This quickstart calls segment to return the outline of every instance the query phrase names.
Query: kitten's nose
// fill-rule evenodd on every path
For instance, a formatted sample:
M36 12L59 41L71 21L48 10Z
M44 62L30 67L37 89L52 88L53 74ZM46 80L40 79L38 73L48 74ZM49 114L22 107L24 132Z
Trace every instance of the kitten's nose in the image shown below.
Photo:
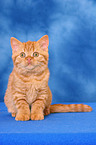
M31 63L31 59L33 58L30 57L28 57L26 58L29 64Z

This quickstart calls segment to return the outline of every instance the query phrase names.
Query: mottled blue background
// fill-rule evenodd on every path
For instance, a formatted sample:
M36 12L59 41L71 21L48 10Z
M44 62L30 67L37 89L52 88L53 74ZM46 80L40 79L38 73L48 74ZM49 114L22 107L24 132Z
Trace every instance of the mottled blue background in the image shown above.
M15 37L21 41L29 41L27 40L37 41L41 37L48 33L50 42L49 47L49 56L50 54L49 62L50 76L49 85L52 91L53 95L53 103L68 101L73 102L73 101L77 102L81 101L92 102L96 101L96 1L94 0L36 0L0 0L0 101L3 101L5 91L7 87L8 79L9 75L12 70L13 65L11 57L10 37Z

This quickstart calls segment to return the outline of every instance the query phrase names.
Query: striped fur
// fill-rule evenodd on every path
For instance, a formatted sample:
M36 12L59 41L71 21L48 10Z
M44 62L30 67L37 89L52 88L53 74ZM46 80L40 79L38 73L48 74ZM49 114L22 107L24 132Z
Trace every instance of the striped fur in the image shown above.
M89 112L93 110L90 106L81 104L75 104L67 105L59 104L51 105L52 97L52 95L50 89L48 85L49 76L48 61L48 45L49 43L48 36L46 35L36 42L28 41L29 42L24 42L22 43L15 38L11 37L12 54L13 64L14 62L14 67L12 72L9 77L8 86L5 94L4 101L7 107L9 112L11 112L13 118L14 116L16 120L20 120L22 121L31 119L32 120L43 120L45 115L56 112ZM33 57L33 52L38 52L40 56L36 57ZM21 55L21 52L25 53L24 57L21 58L20 53ZM30 63L29 64L28 59L30 59Z
M53 104L55 105L51 105L50 111L51 113L58 112L88 112L92 111L92 108L90 106L82 104L71 104L67 105L61 104Z

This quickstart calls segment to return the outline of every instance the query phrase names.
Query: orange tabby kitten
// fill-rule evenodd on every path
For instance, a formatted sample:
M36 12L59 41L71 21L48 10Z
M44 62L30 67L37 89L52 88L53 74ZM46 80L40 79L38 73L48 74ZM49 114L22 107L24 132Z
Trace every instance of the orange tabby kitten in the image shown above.
M8 85L4 99L4 101L8 109L8 110L16 120L20 120L23 121L31 119L32 120L42 120L44 119L44 115L47 115L54 112L89 112L93 110L90 106L81 104L73 104L69 105L57 104L51 105L52 95L48 85L49 76L48 61L48 48L49 40L47 35L45 35L39 40L37 42L33 41L24 42L22 43L15 38L13 37L11 38L12 56L14 67L12 72L10 75Z

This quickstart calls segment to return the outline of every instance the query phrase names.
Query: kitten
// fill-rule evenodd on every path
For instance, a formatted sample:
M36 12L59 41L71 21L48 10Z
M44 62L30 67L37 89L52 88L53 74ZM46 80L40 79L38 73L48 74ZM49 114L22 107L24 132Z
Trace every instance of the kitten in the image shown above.
M11 38L12 56L14 67L12 72L10 75L7 89L5 94L4 101L7 107L9 112L11 112L13 118L15 116L15 120L19 120L23 121L28 120L43 120L45 115L56 112L89 112L93 110L90 106L81 104L72 104L68 105L58 104L51 105L52 97L52 95L48 85L49 76L48 61L48 48L49 40L47 35L46 35L36 42L34 41L30 41L21 43L20 41L13 37Z

